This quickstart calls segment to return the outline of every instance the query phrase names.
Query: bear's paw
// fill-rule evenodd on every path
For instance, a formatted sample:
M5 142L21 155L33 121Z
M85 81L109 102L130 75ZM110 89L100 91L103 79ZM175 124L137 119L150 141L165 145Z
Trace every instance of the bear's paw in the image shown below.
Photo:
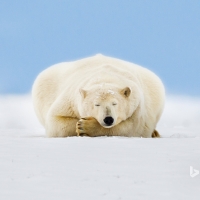
M98 131L99 133L100 125L96 119L92 117L85 117L83 118L82 118L77 122L76 126L76 130L77 136L88 136L93 137L97 135L97 133Z

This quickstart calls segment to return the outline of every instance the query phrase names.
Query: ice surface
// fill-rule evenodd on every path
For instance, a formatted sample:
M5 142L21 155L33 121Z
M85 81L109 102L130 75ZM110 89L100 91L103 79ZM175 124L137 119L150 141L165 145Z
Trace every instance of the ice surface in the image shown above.
M32 106L30 95L22 96L4 96L0 97L0 199L5 200L32 200L39 199L58 200L63 199L68 200L115 200L119 199L130 200L150 199L169 200L195 200L200 199L200 174L191 179L189 172L191 166L200 171L200 99L196 98L168 96L165 109L157 128L164 138L156 139L113 137L102 137L94 138L82 137L60 138L46 138L44 134L44 130L38 122L35 116Z

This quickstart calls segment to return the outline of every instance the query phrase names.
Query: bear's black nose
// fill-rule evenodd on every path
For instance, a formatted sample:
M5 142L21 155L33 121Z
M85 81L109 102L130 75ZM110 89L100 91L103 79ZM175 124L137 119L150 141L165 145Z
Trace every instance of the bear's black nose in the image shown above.
M109 126L113 124L114 120L112 117L106 117L104 120L105 124Z

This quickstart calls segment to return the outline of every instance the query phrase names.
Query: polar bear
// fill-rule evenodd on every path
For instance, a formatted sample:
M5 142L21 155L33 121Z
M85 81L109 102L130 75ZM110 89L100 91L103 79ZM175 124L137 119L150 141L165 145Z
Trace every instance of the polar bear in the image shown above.
M87 136L116 136L139 137L159 137L159 133L155 129L163 110L165 98L165 89L160 79L152 72L147 69L132 63L98 54L98 55L72 62L66 62L57 64L47 69L40 73L33 84L32 93L33 102L35 111L38 118L41 123L45 128L47 137Z

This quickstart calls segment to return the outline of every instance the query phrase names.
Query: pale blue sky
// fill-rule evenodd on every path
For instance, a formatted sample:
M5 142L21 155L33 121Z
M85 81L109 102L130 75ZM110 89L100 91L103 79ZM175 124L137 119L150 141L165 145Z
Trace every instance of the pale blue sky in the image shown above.
M150 1L144 0L88 0L84 1L78 0L38 0L30 1L20 0L16 1L12 0L0 0L0 93L26 93L30 92L33 81L39 72L53 64L64 61L69 61L93 55L99 53L119 58L142 65L156 72L162 79L167 89L167 93L200 96L200 0L154 0Z

